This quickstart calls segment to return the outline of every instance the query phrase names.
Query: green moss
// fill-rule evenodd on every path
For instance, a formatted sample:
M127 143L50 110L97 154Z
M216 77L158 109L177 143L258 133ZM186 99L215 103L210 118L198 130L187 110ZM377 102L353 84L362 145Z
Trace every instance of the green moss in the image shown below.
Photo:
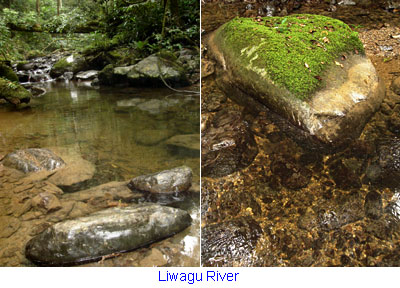
M22 103L29 103L29 102L31 98L31 93L19 84L12 82L7 79L0 77L0 99L4 99L11 103L15 104L16 105Z
M11 67L7 66L6 64L0 63L0 77L2 77L11 81L15 82L19 82L18 76L15 74Z
M64 59L61 59L57 62L54 64L53 69L61 70L65 70L69 69L72 65L72 64L67 62L66 58L62 58Z
M253 18L236 18L226 24L218 30L215 38L224 51L238 59L244 67L265 75L278 85L287 89L300 99L305 99L322 84L321 77L326 69L345 53L357 53L364 54L363 46L358 37L358 33L351 30L348 25L338 20L319 15L299 14L285 17L266 17L258 21Z
M38 50L30 50L32 51L28 51L28 52L25 57L25 58L29 60L32 59L45 56L45 53L42 52Z

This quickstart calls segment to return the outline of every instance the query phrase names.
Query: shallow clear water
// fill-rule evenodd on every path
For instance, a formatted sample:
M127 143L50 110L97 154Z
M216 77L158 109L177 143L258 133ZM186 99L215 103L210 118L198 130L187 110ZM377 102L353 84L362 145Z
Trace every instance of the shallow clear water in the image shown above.
M175 135L199 133L199 101L198 96L188 96L184 94L178 94L166 89L95 89L71 82L69 83L49 83L47 89L49 93L39 98L34 98L31 103L31 108L20 111L12 111L10 107L0 106L0 154L5 154L18 149L29 148L77 146L82 156L96 165L97 171L96 184L114 181L126 180L135 176L158 171L182 165L187 165L193 169L195 175L199 175L199 157L198 153L183 149L174 149L164 144L166 139Z
M199 96L176 93L166 89L103 88L96 89L83 83L69 82L63 83L50 82L45 84L47 92L44 96L32 99L30 108L15 111L11 106L0 105L0 157L17 149L63 147L79 152L83 158L96 165L96 173L93 178L77 189L81 190L107 182L128 180L137 176L185 165L193 169L193 183L199 183L199 151L166 145L166 140L175 135L199 134ZM192 226L160 245L167 245L175 243L180 255L184 256L185 260L173 259L170 265L198 265L199 251L199 194L195 193L179 199L174 203L157 199L142 199L143 201L150 200L187 210L194 220ZM105 265L118 266L132 265L123 257L118 257Z

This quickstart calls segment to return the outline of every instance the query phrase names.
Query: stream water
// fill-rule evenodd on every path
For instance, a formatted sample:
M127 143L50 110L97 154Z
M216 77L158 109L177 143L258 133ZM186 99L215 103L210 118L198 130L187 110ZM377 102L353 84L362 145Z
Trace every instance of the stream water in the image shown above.
M68 192L74 192L112 181L125 181L137 176L186 165L193 169L193 183L199 183L199 151L182 147L167 145L165 141L174 135L199 134L199 96L176 93L166 89L94 88L84 82L70 82L47 82L43 84L47 92L44 96L32 99L29 109L15 111L9 106L0 106L0 156L19 149L56 147L67 148L79 153L81 157L94 164L97 171L92 179ZM199 193L193 193L170 205L188 210L194 220L191 227L176 235L151 246L129 253L124 256L88 265L125 266L141 266L164 265L187 266L199 265ZM24 234L24 220L17 217L20 224L12 236L0 238L0 261L3 266L30 265L23 256L22 244L15 248L17 257L13 257L6 253L8 242L16 235L21 234L18 238L23 243L31 238ZM157 246L159 251L170 250L164 257L167 261L159 261L156 256L161 253L153 253ZM7 184L7 176L14 177L6 173L1 178ZM11 202L4 197L0 200ZM194 143L185 143L190 146Z

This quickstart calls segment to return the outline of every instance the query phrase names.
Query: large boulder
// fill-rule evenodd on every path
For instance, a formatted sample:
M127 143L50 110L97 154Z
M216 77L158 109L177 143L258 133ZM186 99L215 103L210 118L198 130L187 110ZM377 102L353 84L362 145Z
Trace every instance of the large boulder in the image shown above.
M19 170L25 173L34 172L38 172L43 170L52 171L56 169L61 168L65 166L65 162L58 156L53 152L47 149L31 148L30 149L18 150L14 152L7 154L1 162L5 166Z
M146 86L151 85L162 86L164 79L169 85L178 86L184 86L190 84L186 76L185 71L177 62L172 59L168 59L155 55L151 55L134 65L122 67L114 67L112 73L110 73L110 66L105 67L105 70L99 76L100 84L108 85L113 82L112 78L118 82L126 82L133 86Z
M94 213L88 216L58 223L50 227L32 239L27 243L25 253L27 258L35 263L45 265L63 265L95 260L107 255L118 252L123 252L135 249L178 233L190 225L192 220L189 214L184 210L152 204L143 204L121 208L113 208Z
M363 46L356 33L341 21L323 16L306 14L283 17L251 18L237 18L225 24L209 37L208 44L212 56L222 67L220 86L230 95L234 96L238 102L248 103L251 98L262 103L324 142L337 144L351 138L358 137L366 122L379 107L384 95L384 86L370 60L365 57Z
M0 77L0 99L4 99L8 102L13 104L16 105L23 103L29 103L32 96L30 92L20 85L16 83L10 81L6 79Z
M129 187L134 190L144 191L152 193L164 193L169 194L187 191L190 187L192 182L192 170L186 166L182 166L169 170L165 170L157 173L135 177L129 182Z

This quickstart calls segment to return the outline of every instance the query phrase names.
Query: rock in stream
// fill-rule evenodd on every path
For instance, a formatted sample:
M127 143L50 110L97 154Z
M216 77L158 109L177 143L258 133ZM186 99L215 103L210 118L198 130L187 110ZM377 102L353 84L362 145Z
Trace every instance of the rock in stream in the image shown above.
M186 166L182 166L170 170L166 170L156 173L147 175L139 176L131 180L129 184L129 188L136 190L149 192L154 193L165 193L169 194L187 191L190 188L192 180L192 170Z
M88 216L58 223L48 228L40 234L29 241L26 246L25 254L28 259L37 264L44 265L66 265L96 260L113 253L132 250L173 235L183 230L191 224L192 219L186 211L174 208L152 204L143 204L122 208L113 208L94 213Z
M47 149L29 148L31 149L20 150L7 154L2 161L3 165L23 171L25 173L34 172L38 172L44 170L51 171L65 166L65 162L58 156L51 151Z

